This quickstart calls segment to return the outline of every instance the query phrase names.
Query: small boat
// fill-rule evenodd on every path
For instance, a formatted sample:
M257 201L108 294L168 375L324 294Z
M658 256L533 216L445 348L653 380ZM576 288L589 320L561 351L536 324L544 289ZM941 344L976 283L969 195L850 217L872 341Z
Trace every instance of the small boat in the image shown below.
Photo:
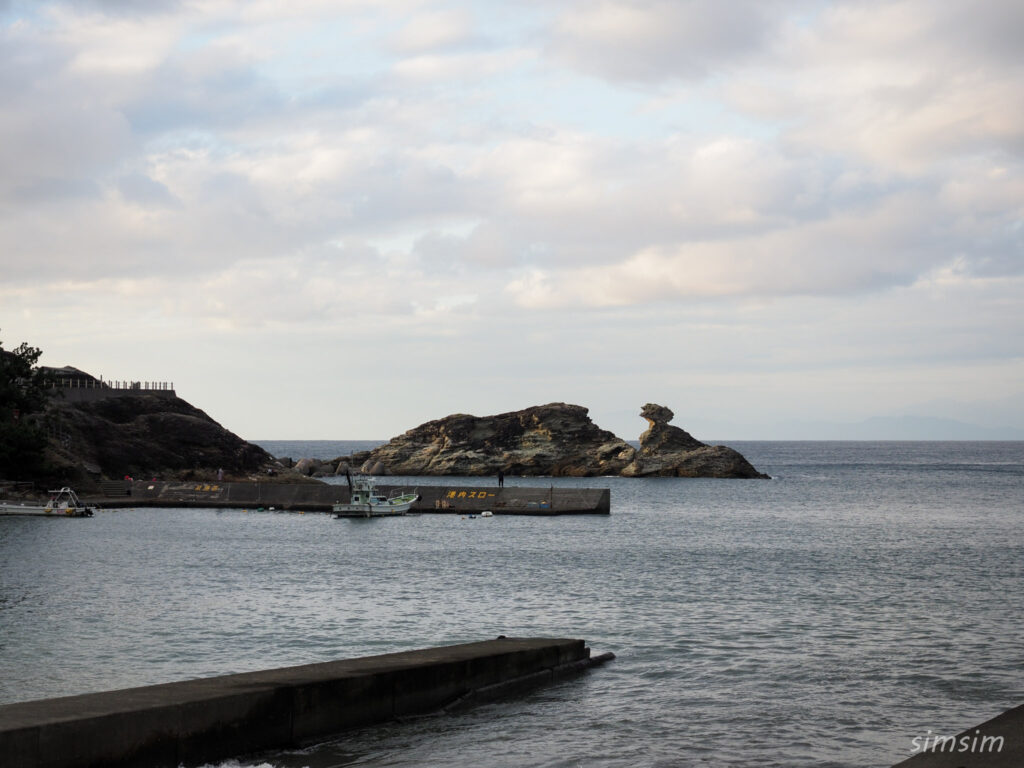
M30 504L0 501L0 515L32 515L78 517L92 517L95 511L81 502L74 491L68 487L64 487L58 490L50 490L50 500L44 504Z
M415 490L400 490L387 497L377 490L374 477L359 477L353 480L349 475L350 499L348 503L336 503L332 505L334 519L357 517L367 518L372 517L405 515L408 511L421 497Z

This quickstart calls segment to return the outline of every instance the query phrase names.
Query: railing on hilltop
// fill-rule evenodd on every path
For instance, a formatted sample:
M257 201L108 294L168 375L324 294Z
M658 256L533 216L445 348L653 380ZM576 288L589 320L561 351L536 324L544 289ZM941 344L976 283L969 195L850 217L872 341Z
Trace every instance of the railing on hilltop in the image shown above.
M68 402L91 402L111 398L129 397L139 395L155 397L173 398L177 396L172 382L145 381L131 381L94 379L90 377L59 376L52 380L50 391Z
M57 377L50 383L50 388L71 389L92 389L138 391L175 391L173 382L159 381L130 381L76 378L77 377Z

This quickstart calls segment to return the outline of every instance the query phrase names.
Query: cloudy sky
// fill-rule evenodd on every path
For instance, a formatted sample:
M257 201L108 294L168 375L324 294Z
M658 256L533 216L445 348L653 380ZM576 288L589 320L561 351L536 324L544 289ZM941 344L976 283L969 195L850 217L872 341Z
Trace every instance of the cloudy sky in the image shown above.
M179 394L246 439L383 439L450 412L490 414L558 400L586 405L599 425L632 439L646 426L636 413L648 400L672 407L678 424L705 438L836 437L821 425L879 417L928 416L1024 430L1024 5L1018 0L449 0L71 0L59 2L0 0L0 338L7 349L24 340L43 349L45 365L72 365L109 379L173 380Z

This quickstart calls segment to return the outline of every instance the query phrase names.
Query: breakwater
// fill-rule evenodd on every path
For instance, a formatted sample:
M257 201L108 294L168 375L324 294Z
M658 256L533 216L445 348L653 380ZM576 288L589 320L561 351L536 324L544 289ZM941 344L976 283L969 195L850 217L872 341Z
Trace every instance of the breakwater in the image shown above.
M88 766L146 766L152 768L192 765L263 750L300 745L349 729L498 697L524 686L554 681L612 657L609 653L592 659L583 639L501 638L494 640L322 663L0 706L0 763L6 768L81 768Z
M348 503L351 494L347 486L322 483L134 481L130 483L108 483L108 495L90 497L87 503L107 507L151 506L155 507L268 508L273 507L277 510L329 512L335 503ZM411 510L420 513L474 514L488 509L495 514L544 515L579 514L610 514L610 490L597 488L563 488L524 486L481 486L454 484L442 486L423 486L416 489L421 497ZM382 485L377 488L386 493L397 487Z
M897 764L894 768L1020 768L1024 763L1024 705L1019 705L979 725L956 734L940 734L930 730L923 734L919 734L910 742L917 753L912 757Z

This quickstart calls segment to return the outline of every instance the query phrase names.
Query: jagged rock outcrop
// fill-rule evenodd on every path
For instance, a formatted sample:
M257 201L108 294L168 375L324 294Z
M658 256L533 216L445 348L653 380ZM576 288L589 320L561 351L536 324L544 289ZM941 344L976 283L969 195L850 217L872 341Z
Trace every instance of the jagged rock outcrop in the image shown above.
M640 437L640 448L637 454L642 457L695 450L707 446L682 429L668 424L675 416L672 410L664 406L648 403L641 410L640 416L648 421L649 427Z
M388 443L362 456L351 457L361 471L381 473L415 475L489 475L500 471L514 475L541 475L584 476L617 472L626 457L632 457L634 449L610 432L600 429L590 420L585 407L560 403L553 403L519 411L484 417L458 414L426 423L395 438Z
M178 397L149 394L120 394L84 402L66 402L58 395L47 409L43 423L50 435L49 457L57 472L72 479L76 470L82 478L101 476L109 478L133 477L199 475L216 473L219 468L230 474L258 472L278 466L276 460L259 446L249 443L223 427L202 411Z
M630 477L657 476L747 478L768 478L759 472L738 452L725 446L710 446L698 440L684 430L669 424L675 414L665 406L648 403L642 409L640 415L649 422L649 428L640 437L640 446L633 461L621 470L621 475Z
M670 409L652 404L645 405L641 415L650 423L637 448L594 424L583 406L561 403L554 403L486 417L457 414L423 424L373 450L335 460L340 468L348 466L370 474L486 476L500 472L511 475L592 476L602 475L716 477L764 477L737 452L723 446L707 446L668 422L674 417Z

